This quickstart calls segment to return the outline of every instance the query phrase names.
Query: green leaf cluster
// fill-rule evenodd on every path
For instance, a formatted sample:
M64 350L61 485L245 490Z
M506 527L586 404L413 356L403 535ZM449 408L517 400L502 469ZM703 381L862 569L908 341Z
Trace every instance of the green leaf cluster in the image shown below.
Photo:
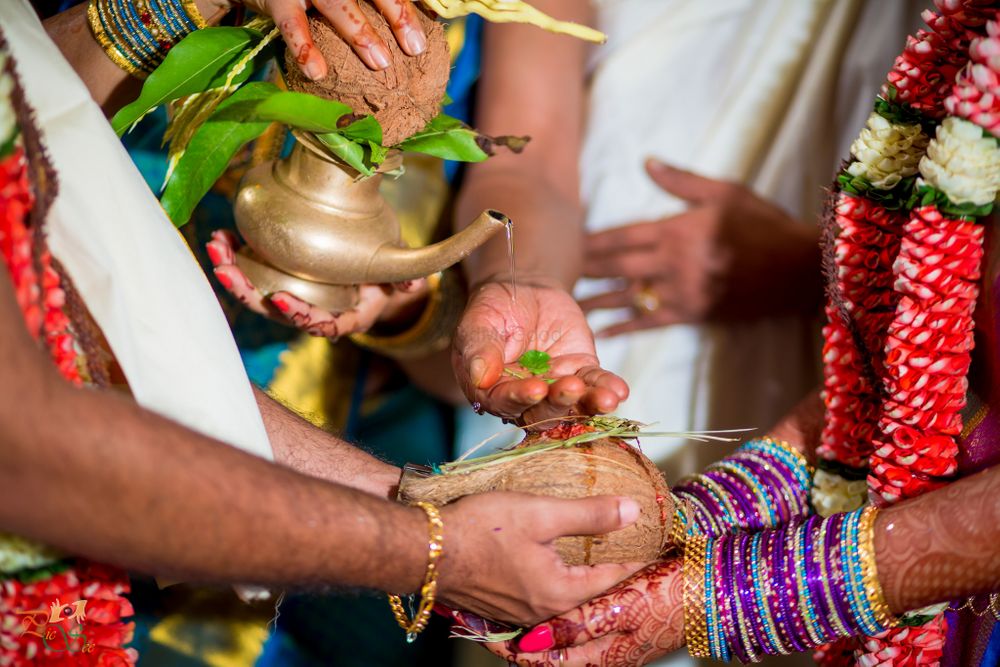
M904 103L897 101L898 92L895 86L889 85L884 95L877 97L874 106L874 111L887 120L894 123L909 124L919 124L927 136L934 136L937 121L926 116Z
M384 146L381 126L372 115L347 122L353 112L347 105L308 94L281 90L273 84L251 80L253 75L277 55L271 42L278 34L268 19L254 19L243 27L216 27L195 31L176 44L169 52L161 65L148 77L138 98L115 114L111 125L120 136L131 129L147 114L162 105L174 105L175 111L165 140L170 140L170 164L160 201L175 225L182 226L189 220L196 205L220 177L238 151L274 123L313 133L331 153L366 177L374 174L392 147L451 160L477 162L487 159L493 145L504 145L518 152L527 139L512 137L487 138L452 117L442 114L432 120L425 129L393 147Z
M856 176L849 173L845 169L837 176L837 181L841 190L853 195L866 197L882 206L888 210L898 210L908 205L916 178L915 176L902 179L896 186L888 190L877 188L866 178L862 176Z
M909 203L910 208L934 205L943 214L957 218L975 219L987 216L993 211L993 202L982 205L976 205L971 203L957 204L951 201L945 193L928 185L923 185L913 193Z

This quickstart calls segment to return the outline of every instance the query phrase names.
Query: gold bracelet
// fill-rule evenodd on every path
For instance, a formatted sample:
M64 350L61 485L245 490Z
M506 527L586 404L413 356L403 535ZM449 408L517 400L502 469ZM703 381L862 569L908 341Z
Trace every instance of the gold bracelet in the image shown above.
M688 651L692 657L703 658L711 656L707 626L705 591L704 584L708 538L700 534L689 535L685 548L682 569L684 583L683 592L684 618L684 630Z
M862 575L865 591L877 622L884 627L896 627L899 623L898 619L892 615L886 602L883 589L878 579L877 565L875 556L874 539L874 530L875 522L879 509L872 505L868 505L863 511L859 522L858 543L859 554L862 567Z
M443 552L443 538L444 526L438 509L430 503L420 502L415 504L426 513L428 520L429 542L428 559L424 582L420 590L421 600L417 611L412 620L408 618L399 595L388 595L390 606L398 624L406 632L407 643L412 643L418 634L426 628L431 616L436 596L438 572L437 564Z

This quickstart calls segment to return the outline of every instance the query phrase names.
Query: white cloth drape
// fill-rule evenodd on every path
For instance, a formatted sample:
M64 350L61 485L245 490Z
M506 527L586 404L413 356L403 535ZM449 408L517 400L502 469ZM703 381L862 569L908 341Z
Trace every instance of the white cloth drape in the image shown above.
M50 250L62 263L114 352L137 403L186 426L261 457L272 457L267 435L229 327L203 272L151 193L88 91L45 32L26 0L0 1L0 24L14 56L18 73L59 180L59 190L47 225Z

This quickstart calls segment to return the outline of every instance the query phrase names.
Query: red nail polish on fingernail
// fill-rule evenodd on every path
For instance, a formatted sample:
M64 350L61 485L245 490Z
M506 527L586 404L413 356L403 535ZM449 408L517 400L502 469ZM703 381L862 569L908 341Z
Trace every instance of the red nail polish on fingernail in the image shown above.
M206 250L211 262L215 267L222 263L221 256L217 248L212 243L206 244Z
M226 273L215 272L216 277L225 289L228 290L232 289L232 280Z
M518 644L521 651L531 653L543 651L552 648L555 644L551 628L547 625L541 625L536 627L521 638Z
M272 302L278 310L284 314L288 313L290 309L290 305L286 301L279 299L272 299Z

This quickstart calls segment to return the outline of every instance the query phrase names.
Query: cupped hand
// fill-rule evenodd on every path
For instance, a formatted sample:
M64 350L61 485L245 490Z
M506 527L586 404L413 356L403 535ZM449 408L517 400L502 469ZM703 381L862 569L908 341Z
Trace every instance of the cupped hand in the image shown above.
M608 667L637 667L684 646L683 577L681 559L673 559L655 563L601 595L573 610L549 620L516 639L506 643L486 644L487 648L510 663L533 667L581 666Z
M373 70L387 69L391 64L390 53L386 45L359 9L358 0L242 0L242 4L256 12L271 16L305 76L317 81L327 75L327 63L314 44L309 28L306 12L308 8L314 8L327 19L340 36L349 43L364 63ZM375 6L387 20L401 48L407 55L415 56L424 52L427 46L427 39L417 15L417 10L410 0L371 0Z
M605 329L599 335L609 336L677 323L742 319L814 309L818 312L822 297L818 226L803 224L741 185L715 180L669 166L652 159L645 164L650 178L665 191L689 202L691 208L677 215L593 233L586 238L584 270L586 276L597 278L624 278L626 287L582 300L581 305L585 311L601 308L633 308L634 317Z
M340 336L369 330L377 321L390 320L422 300L426 293L426 281L422 279L393 285L361 285L359 304L353 309L340 313L324 310L302 300L288 292L281 291L267 296L256 288L234 262L239 243L234 233L227 230L216 230L206 248L217 278L224 288L250 309L258 313L289 324L314 336L336 339Z
M572 500L505 492L468 496L444 508L442 512L445 528L445 545L438 586L440 600L449 606L470 611L486 618L521 626L530 625L571 609L628 577L641 568L642 564L606 564L591 566L568 566L561 559L551 544L557 537L577 535L602 535L629 526L639 517L639 506L632 498L601 496Z
M596 355L592 333L581 310L571 295L559 287L524 284L516 285L516 299L509 283L488 282L474 290L454 338L452 361L458 382L470 402L493 414L521 424L529 424L569 414L595 414L612 412L628 395L628 385L618 376L601 368ZM550 355L550 371L542 377L531 376L516 362L527 350L539 350Z

